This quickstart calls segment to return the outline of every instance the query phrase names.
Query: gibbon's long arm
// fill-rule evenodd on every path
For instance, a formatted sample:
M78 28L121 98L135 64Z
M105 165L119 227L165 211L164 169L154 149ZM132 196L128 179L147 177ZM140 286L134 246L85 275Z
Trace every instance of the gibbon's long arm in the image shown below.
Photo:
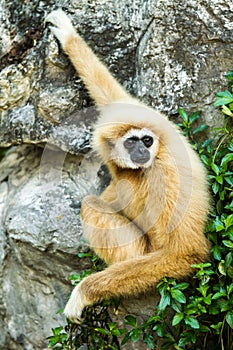
M61 44L62 47L69 57L73 65L82 79L88 90L91 96L99 107L118 101L131 100L132 98L114 78L105 66L96 56L81 37L78 34L75 30L68 16L61 10L57 10L50 13L44 21L55 25L50 28Z
M83 227L85 234L91 248L93 248L97 255L109 265L121 261L136 257L139 255L144 255L147 251L147 238L139 228L134 223L124 216L119 213L116 213L108 203L95 196L86 196L82 202L81 214Z
M86 278L80 284L76 286L71 295L71 297L66 305L64 312L70 320L76 323L80 323L82 311L85 306L93 304L112 297L126 297L130 295L134 295L146 291L150 288L154 287L159 280L165 276L169 276L175 278L180 278L190 273L190 264L200 262L197 257L176 255L164 250L159 251L140 257L117 263L112 265L103 271L91 275Z

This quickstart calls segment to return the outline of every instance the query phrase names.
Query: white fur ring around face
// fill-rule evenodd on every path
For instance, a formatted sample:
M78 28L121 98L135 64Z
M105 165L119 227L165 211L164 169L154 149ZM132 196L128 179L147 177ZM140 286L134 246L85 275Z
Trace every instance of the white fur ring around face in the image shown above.
M83 321L81 317L84 307L88 305L89 304L81 291L81 285L82 285L84 281L82 281L76 286L72 292L71 296L65 307L64 312L64 313L68 319L75 323L79 324Z

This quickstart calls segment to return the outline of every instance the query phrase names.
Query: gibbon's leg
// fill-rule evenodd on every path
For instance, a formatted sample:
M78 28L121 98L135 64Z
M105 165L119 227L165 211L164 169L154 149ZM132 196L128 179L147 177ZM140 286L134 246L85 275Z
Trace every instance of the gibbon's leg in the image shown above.
M101 258L108 264L112 264L117 262L144 255L147 251L147 236L132 222L130 220L114 210L110 204L95 196L86 196L82 203L81 214L83 229L90 246L97 254Z
M78 285L74 289L64 311L67 317L74 322L80 322L82 311L85 306L94 304L111 297L127 296L143 292L154 286L162 277L167 276L177 278L183 278L192 271L191 264L200 262L199 258L191 255L183 256L179 253L170 253L166 250L161 250L156 252L148 254L144 256L113 264L103 271L91 275L86 278Z
M51 29L54 34L61 44L64 50L69 57L75 68L85 84L91 96L95 101L98 106L102 106L118 100L128 100L132 98L114 78L93 52L75 30L68 16L61 10L57 10L50 13L44 21L53 24Z

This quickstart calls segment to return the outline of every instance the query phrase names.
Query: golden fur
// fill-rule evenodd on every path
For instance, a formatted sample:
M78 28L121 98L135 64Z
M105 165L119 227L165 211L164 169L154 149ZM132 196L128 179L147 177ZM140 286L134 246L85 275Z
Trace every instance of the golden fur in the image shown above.
M203 233L209 205L209 198L205 171L198 157L188 142L165 116L141 104L124 90L75 31L70 21L63 11L59 10L51 13L45 20L53 24L52 30L84 82L100 110L101 115L95 127L93 139L93 147L100 155L110 170L112 181L100 197L88 196L83 199L81 211L84 232L91 246L101 258L105 260L109 267L84 279L73 291L65 309L66 316L74 321L79 321L84 307L113 296L125 296L143 292L155 285L162 277L167 276L182 279L193 273L190 265L207 260L209 250L209 244ZM152 162L148 165L134 169L128 165L128 160L118 160L114 152L117 143L128 133L143 129L149 130L155 137L156 146L151 154Z

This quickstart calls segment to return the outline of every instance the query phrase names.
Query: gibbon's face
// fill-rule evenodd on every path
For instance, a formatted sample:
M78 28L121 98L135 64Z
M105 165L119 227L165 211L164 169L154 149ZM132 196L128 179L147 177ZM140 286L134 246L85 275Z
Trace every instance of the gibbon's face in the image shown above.
M122 137L116 141L115 145L112 151L112 160L120 167L133 169L146 168L150 167L158 151L158 139L153 132L148 129L144 128L142 129L131 129Z

